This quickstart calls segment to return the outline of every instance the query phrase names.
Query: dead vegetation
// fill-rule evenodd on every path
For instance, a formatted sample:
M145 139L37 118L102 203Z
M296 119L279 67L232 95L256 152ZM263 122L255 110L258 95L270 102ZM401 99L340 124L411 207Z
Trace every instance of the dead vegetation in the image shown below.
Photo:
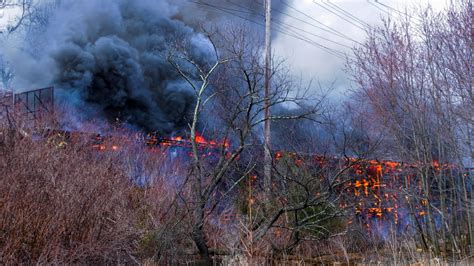
M164 239L171 236L165 232L170 230L168 223L174 222L179 215L176 211L169 208L176 196L172 183L163 178L164 170L161 164L156 164L157 154L153 154L153 163L148 152L134 144L121 142L121 151L114 153L96 152L90 144L90 136L79 136L73 141L69 140L65 141L61 136L45 137L26 128L20 130L3 125L0 131L0 230L0 257L4 262L19 264L55 263L59 264L80 263L138 263L137 257L148 255L147 246L154 244L149 239L156 237ZM140 186L138 182L143 175L148 177L149 187ZM166 169L167 178L171 172L176 173L175 169Z
M365 46L355 51L358 61L351 62L353 74L358 80L360 98L351 103L362 107L339 113L343 130L334 120L325 121L334 131L327 133L334 143L328 144L294 131L280 142L302 139L300 146L317 147L322 154L339 154L335 163L314 167L315 161L307 164L297 152L287 158L284 154L274 161L272 189L263 189L259 129L265 121L263 115L261 44L244 29L234 28L223 33L213 32L207 37L219 39L212 43L217 61L210 65L196 63L184 45L166 57L171 65L197 94L188 142L192 145L183 154L175 156L156 147L147 147L137 134L118 127L103 133L107 136L99 146L93 143L95 129L82 126L84 132L66 133L56 121L25 122L10 112L0 122L0 262L8 264L170 264L204 261L240 265L273 263L290 264L362 263L367 264L409 264L413 263L441 265L454 262L469 264L472 254L472 181L466 182L468 176L443 175L429 167L433 164L460 164L467 151L472 154L472 117L472 79L469 72L471 60L464 65L449 64L440 68L438 63L457 62L455 58L468 56L448 52L473 50L468 48L458 50L448 45L457 35L443 35L442 27L433 35L427 31L426 50L412 44L411 31L404 28L410 22L404 22L398 27L388 23L373 34ZM415 208L422 199L430 213L414 233L389 231L383 237L353 220L355 202L340 205L345 186L351 177L347 172L351 166L375 154L380 147L386 155L418 165L422 186L401 194L411 199ZM275 62L274 77L275 88L271 96L272 108L288 102L302 108L292 115L271 116L272 123L303 118L317 120L326 113L323 99L308 107L306 90L293 97L297 85L289 76L283 62ZM447 32L467 31L472 11L463 10L463 16L456 20L456 12L446 16ZM196 140L199 127L207 128L206 135L215 137L217 150L203 156L203 148ZM417 60L405 57L406 52L424 51ZM420 62L431 68L428 74L423 66L414 71L410 66ZM460 77L456 92L449 90L455 77ZM439 211L442 218L438 228L434 218ZM464 44L470 44L470 35L462 34ZM439 40L444 46L437 47L431 41ZM217 112L212 122L204 118ZM438 70L456 70L438 75ZM426 29L435 21L425 20ZM218 140L233 145L232 150ZM452 98L461 100L462 104L453 103ZM457 217L447 211L458 212Z
M0 132L0 252L3 262L15 264L105 264L109 263L142 264L185 263L199 260L199 254L192 237L194 223L192 187L189 183L189 163L143 145L135 140L136 136L124 130L116 129L102 145L110 147L120 142L119 149L106 151L94 149L87 134L67 138L64 145L62 136L41 136L38 124L34 129L24 126L20 128L3 123ZM382 241L363 229L346 225L344 221L345 209L330 212L327 205L336 194L328 194L329 188L324 189L304 165L296 166L283 158L275 170L288 185L276 190L273 202L267 200L260 183L250 175L237 184L234 191L224 197L213 194L211 203L204 208L204 236L212 261L237 265L260 264L276 262L286 264L322 264L337 261L343 263L388 263L407 264L419 261L428 261L444 264L435 254L425 253L411 236L392 235L388 241ZM312 197L305 196L304 190L310 189ZM272 221L265 217L270 214L274 215ZM306 200L307 206L299 205ZM322 189L327 192L318 195ZM213 202L219 202L217 209Z

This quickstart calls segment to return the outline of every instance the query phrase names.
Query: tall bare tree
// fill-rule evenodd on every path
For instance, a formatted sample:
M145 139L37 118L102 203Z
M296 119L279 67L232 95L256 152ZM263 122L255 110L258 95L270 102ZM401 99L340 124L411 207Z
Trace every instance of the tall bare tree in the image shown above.
M451 250L458 251L465 235L473 239L472 222L472 195L469 195L469 180L462 177L466 168L472 167L472 130L473 124L472 63L472 5L468 0L457 3L452 3L448 9L438 14L429 9L425 10L415 19L408 16L399 22L386 21L384 26L369 32L369 37L364 46L354 50L356 59L348 63L349 69L358 86L362 101L369 103L374 118L379 122L381 127L385 127L393 145L393 153L398 159L414 166L421 181L422 195L410 193L411 203L422 201L426 204L426 232L423 227L420 233L427 241L427 247L436 252L447 252L448 242ZM449 210L460 210L462 215L450 218ZM441 225L434 224L438 216Z
M195 92L196 101L193 113L193 120L188 123L192 142L192 170L188 179L193 189L193 207L192 211L194 222L192 237L203 259L210 262L210 254L204 228L206 215L213 211L216 204L210 204L216 201L214 197L217 188L225 181L230 183L229 190L233 189L239 182L243 180L256 165L250 166L235 179L230 178L230 173L237 164L237 160L245 150L255 145L256 134L266 120L293 119L302 118L316 111L313 109L308 109L296 115L286 116L264 117L265 108L287 103L299 104L305 99L305 95L291 92L296 88L291 86L286 73L274 68L272 74L279 82L266 98L263 93L263 61L261 56L262 46L260 41L249 31L239 27L228 26L225 33L217 31L207 35L209 45L214 52L214 63L203 63L194 58L186 49L185 44L169 56L169 61L187 83ZM206 131L206 135L215 137L219 146L218 159L210 159L204 156L196 138L198 127ZM216 117L211 119L203 114L211 114ZM268 105L264 104L268 99Z

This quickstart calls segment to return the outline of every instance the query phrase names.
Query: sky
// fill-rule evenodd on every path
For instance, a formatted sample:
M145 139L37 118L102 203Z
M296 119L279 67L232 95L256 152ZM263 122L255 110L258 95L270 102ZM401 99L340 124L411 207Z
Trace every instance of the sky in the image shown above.
M339 98L346 93L351 85L348 75L344 71L345 60L339 58L313 45L285 34L279 33L273 43L274 52L277 56L286 58L296 74L301 76L306 81L312 80L319 82L324 86L334 86L333 96ZM356 43L346 38L342 38L314 26L320 26L324 29L329 30L333 29L356 41L361 42L365 39L365 33L355 25L355 20L350 20L354 25L323 8L329 8L326 0L294 0L291 4L292 8L288 7L286 11L287 15L282 15L283 23L299 28L307 32L290 28L325 46L345 53L350 52L351 49L342 45L351 47ZM381 19L389 14L396 20L398 13L371 0L369 4L368 0L331 0L330 3L347 12L366 23L372 25L381 23ZM432 6L436 10L441 10L448 5L446 0L377 0L387 6L402 11L407 8ZM314 36L314 34L339 43L343 45L330 42ZM323 23L331 29L319 24L315 20Z
M274 0L288 3L292 7L287 7L283 14L279 14L279 20L272 25L280 31L274 39L272 44L274 55L280 58L285 58L292 69L294 75L300 77L307 82L311 81L319 83L325 87L334 86L332 96L339 98L347 92L351 85L349 77L344 71L345 60L333 55L314 45L291 36L288 34L303 36L309 40L344 53L350 53L350 48L358 42L363 42L365 35L364 31L357 27L358 23L353 19L348 18L349 22L329 11L339 8L339 16L344 11L350 14L365 23L372 25L381 23L381 19L390 15L396 19L399 14L389 8L403 10L407 8L432 6L436 10L442 10L447 4L447 0L369 0L311 0ZM0 10L0 28L16 17L18 13L13 10ZM335 35L327 31L338 31ZM346 35L343 38L337 35Z

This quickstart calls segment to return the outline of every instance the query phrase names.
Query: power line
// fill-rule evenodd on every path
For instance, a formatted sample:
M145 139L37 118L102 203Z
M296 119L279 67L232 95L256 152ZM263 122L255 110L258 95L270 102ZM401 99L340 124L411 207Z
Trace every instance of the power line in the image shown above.
M310 35L327 41L350 49L353 48L349 46L327 38L320 35L315 34L311 32L305 30L292 25L286 24L280 21L274 21L277 23L281 25L287 26L287 27L295 29Z
M289 26L286 26L286 29L282 29L278 31L281 32L289 36L291 36L298 39L317 47L333 55L342 59L345 59L346 55L347 57L348 55L340 51L333 49L330 48L314 41L293 31L292 30L287 28Z
M389 16L390 16L390 13L386 10L381 8L375 4L371 2L369 1L371 0L367 0L368 3L379 10L385 13Z
M404 13L400 11L399 10L381 2L378 0L374 0L374 2L396 13L401 17L403 17L407 16L407 13ZM423 20L419 18L415 17L414 19L415 19L421 24L415 23L415 25L419 26L423 24ZM410 18L412 18L411 15Z
M287 24L281 21L274 19L273 21L280 25L285 27L292 32L301 36L303 34L297 33L293 30L289 29L290 28L300 31L313 36L327 41L336 44L347 48L352 49L352 47L341 43L330 39L320 35L314 33L295 26L293 25ZM236 6L245 9L247 8L243 6L232 2L233 1L228 1L232 4ZM278 10L274 8L272 10L280 13L285 15L289 15L286 13ZM349 38L349 40L356 42L358 41L356 41ZM315 25L313 24L309 23L311 24L309 25Z
M313 36L327 41L347 48L351 49L352 47L330 39L326 37L322 36L306 30L295 26L293 25L287 24L281 21L274 19L272 20L280 25L284 25L290 28L292 28L308 34ZM274 8L271 10L293 18L299 21L303 22L312 26L321 28L317 26L304 20L302 20L298 18L286 13ZM231 1L228 1L232 4L238 7L245 9L247 9L247 8L241 5L235 3ZM349 38L347 39L354 42L358 42Z
M274 11L281 14L303 23L311 26L318 29L340 37L351 41L353 42L357 42L357 41L345 35L334 30L329 30L322 27L318 26L313 23L307 21L292 15L282 11L275 8L273 8ZM317 22L324 25L325 26L327 26L318 21L315 22Z
M348 19L343 16L342 16L330 9L323 5L322 5L315 0L313 0L313 3L319 6L333 14L349 23L354 26L364 31L365 31L365 29L359 25Z
M325 29L312 23L306 21L294 16L280 11L276 10L274 11L285 15L296 20L304 23L329 33L350 41L353 42L360 44L359 42L345 35L334 32L330 30ZM324 37L320 37L319 35L319 37L328 40ZM333 42L335 42L331 40L329 40L327 41ZM344 44L343 46L345 46Z
M342 52L328 47L308 38L305 36L293 30L289 29L290 26L280 22L280 29L274 29L278 32L305 42L321 49L333 55L342 59L345 59L348 55ZM189 0L195 4L207 6L216 9L220 11L231 15L258 25L263 27L264 25L261 23L243 16L239 15L233 12L238 12L242 13L249 14L249 12L239 10L231 9L207 3ZM250 14L255 15L254 12ZM262 16L261 13L257 15Z
M334 34L339 36L350 40L355 42L359 44L362 44L341 32L329 26L328 26L321 22L317 20L311 16L301 11L290 5L283 0L280 0L284 5L298 13L312 20L313 21L326 27L329 30L323 29L323 30L328 32L332 32ZM317 26L316 26L316 27L320 28Z
M332 8L340 11L338 12L341 12L347 16L357 21L362 25L369 28L372 27L369 24L362 20L358 18L349 12L348 12L342 8L337 5L333 3L328 0L326 3L326 5L334 7Z
M374 0L374 2L385 7L386 8L399 14L400 15L404 16L402 15L406 15L404 14L398 10L380 2L378 0Z
M305 42L317 47L333 55L342 59L344 59L347 55L344 53L340 51L330 48L315 41L291 29L288 25L284 24L283 25L279 25L280 27L277 31Z

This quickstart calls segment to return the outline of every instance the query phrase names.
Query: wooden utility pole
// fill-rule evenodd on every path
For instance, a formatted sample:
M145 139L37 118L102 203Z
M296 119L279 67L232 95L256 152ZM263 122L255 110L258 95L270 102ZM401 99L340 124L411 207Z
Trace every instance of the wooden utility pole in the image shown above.
M272 159L271 148L270 119L270 93L271 61L271 0L265 0L265 60L264 79L265 77L264 90L264 114L265 118L264 125L264 187L266 192L270 193L272 185Z

